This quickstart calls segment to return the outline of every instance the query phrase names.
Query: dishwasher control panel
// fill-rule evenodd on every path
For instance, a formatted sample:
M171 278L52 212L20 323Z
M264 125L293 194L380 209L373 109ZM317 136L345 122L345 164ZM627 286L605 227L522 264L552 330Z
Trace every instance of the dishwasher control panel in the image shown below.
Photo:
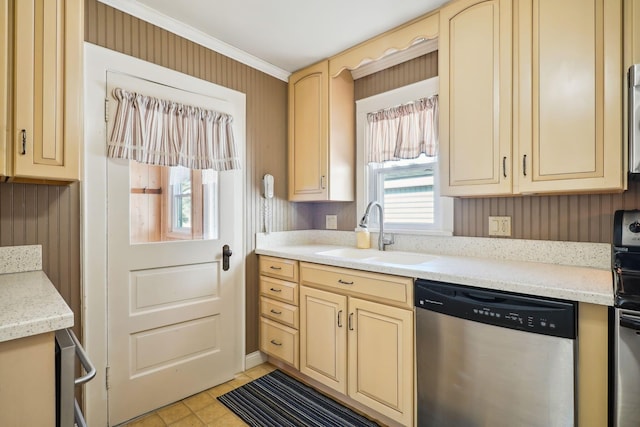
M477 288L418 279L415 284L415 304L416 308L429 310L456 317L497 326L541 334L574 339L576 335L576 315L577 311L575 302L556 300Z

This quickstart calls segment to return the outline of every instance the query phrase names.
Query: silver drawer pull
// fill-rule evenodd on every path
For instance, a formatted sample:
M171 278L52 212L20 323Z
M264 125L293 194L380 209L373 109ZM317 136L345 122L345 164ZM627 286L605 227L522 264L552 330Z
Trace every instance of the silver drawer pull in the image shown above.
M352 331L354 330L353 323L353 313L350 313L348 316L348 329Z
M340 280L339 278L338 283L348 285L352 285L355 283L352 281L345 281L341 279Z
M270 312L276 315L281 315L282 313L281 311L277 311L273 309L271 309Z
M278 342L275 340L271 340L270 342L274 345L278 346L282 346L282 343Z
M282 268L277 266L270 266L270 269L275 270L282 270Z
M343 326L342 321L342 314L343 310L339 310L337 317L337 326L341 328Z
M282 290L280 289L270 288L271 291L276 292L282 292Z

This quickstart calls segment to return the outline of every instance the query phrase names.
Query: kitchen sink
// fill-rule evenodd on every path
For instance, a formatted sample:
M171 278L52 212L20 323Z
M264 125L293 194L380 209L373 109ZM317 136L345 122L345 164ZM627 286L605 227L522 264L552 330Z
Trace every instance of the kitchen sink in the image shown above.
M390 264L411 265L415 265L424 263L432 260L436 258L436 256L426 254L422 254L406 252L378 252L380 254L371 259L377 262Z
M369 263L379 263L401 265L416 265L431 261L437 257L432 255L408 252L388 251L379 251L374 249L340 248L325 251L317 252L317 255L327 256L348 259L356 260Z
M362 260L362 259L371 258L377 255L379 251L374 249L367 249L345 248L341 248L337 249L329 250L325 251L317 252L318 255L323 255L333 257L346 258Z

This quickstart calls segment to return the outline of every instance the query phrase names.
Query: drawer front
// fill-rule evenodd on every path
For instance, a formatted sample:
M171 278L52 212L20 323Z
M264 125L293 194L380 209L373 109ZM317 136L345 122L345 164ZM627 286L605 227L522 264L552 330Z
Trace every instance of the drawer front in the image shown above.
M265 275L289 281L298 282L298 262L294 260L265 256L259 256L259 271L261 275Z
M295 305L298 305L298 287L297 283L293 283L269 277L260 276L260 295L275 299Z
M261 315L268 318L284 324L293 328L298 329L299 321L298 307L271 299L264 297L260 297L260 311Z
M407 308L413 307L413 279L385 274L372 273L336 267L307 263L301 263L301 284L335 290L342 293Z
M260 331L260 350L289 364L299 370L299 338L298 331L264 318L261 318Z

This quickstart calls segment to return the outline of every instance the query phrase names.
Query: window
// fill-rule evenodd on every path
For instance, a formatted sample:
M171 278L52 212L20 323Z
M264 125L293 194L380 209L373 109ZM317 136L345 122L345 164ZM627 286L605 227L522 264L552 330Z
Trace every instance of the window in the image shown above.
M170 232L190 235L192 231L191 219L192 215L191 171L183 167L172 167L170 170L170 182L169 186L170 194Z
M175 240L218 239L219 201L218 172L211 170L193 170L181 166L171 167L151 165L130 161L131 190L130 203L130 239L132 243L145 243Z
M415 159L407 159L370 163L365 160L370 157L364 142L367 123L366 117L369 113L412 102L420 98L428 97L438 93L438 77L431 79L358 101L357 109L358 166L357 171L358 199L357 208L359 221L369 201L376 201L384 207L385 231L397 233L452 234L453 224L453 199L439 196L437 157L428 157L422 154ZM376 210L372 210L368 227L373 230L380 229Z
M432 159L423 155L413 161L398 161L379 163L369 163L368 168L368 174L370 178L369 200L378 200L384 208L385 226L389 229L400 230L404 229L411 230L427 229L433 227L436 222L436 203L435 190L437 170L437 163ZM373 217L374 224L378 225L378 219Z
M170 212L168 237L181 239L217 239L218 199L218 172L211 170L193 170L179 166L169 168L169 186L170 192L167 212Z

